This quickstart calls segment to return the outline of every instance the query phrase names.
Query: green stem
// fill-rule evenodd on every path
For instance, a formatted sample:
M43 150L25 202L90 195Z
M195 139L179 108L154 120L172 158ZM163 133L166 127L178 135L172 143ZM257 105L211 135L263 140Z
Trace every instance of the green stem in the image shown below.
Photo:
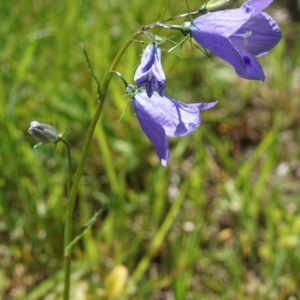
M109 72L105 76L99 94L96 108L86 137L78 166L75 175L71 190L68 196L68 203L65 230L64 244L66 248L71 241L72 219L76 198L77 193L79 184L82 174L88 155L94 131L103 108L103 106L106 96L109 84L115 68L128 47L136 37L144 33L144 31L138 31L133 34L131 38L125 43L116 56L111 66ZM64 269L65 273L64 300L68 300L70 291L70 267L71 263L70 258L70 252L65 248L64 254L65 258L65 264Z
M71 263L70 256L64 256L64 260L65 278L64 299L68 299L69 295L70 285L70 280L65 276L69 276ZM70 195L71 183L71 155L70 148L67 142L64 140L60 138L59 141L63 142L67 150L68 164L68 168L67 187L67 191L68 199ZM64 237L64 248L66 248L68 244L67 237L67 233L69 229L66 222ZM69 218L70 213L70 209L69 205L67 205L66 218L67 221Z

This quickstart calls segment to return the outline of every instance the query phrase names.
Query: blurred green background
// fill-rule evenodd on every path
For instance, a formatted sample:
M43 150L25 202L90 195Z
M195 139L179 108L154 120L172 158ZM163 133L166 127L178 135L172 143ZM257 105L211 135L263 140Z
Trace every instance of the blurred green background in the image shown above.
M170 140L171 156L167 169L161 166L152 145L143 133L130 105L125 109L127 100L122 82L118 78L112 79L102 117L97 127L80 187L74 216L75 222L74 235L106 201L111 205L73 251L72 299L236 299L299 299L300 291L300 185L299 110L300 67L300 28L279 0L267 8L281 26L285 38L269 54L259 59L266 73L266 82L247 81L238 77L231 66L216 58L212 60L188 42L174 52L184 58L168 54L162 56L167 82L166 94L186 103L220 101L214 109L202 112L202 126L191 135ZM83 143L96 102L96 86L88 70L80 44L81 39L87 51L96 74L101 81L121 46L141 25L187 12L185 1L123 1L119 0L95 1L24 0L20 1L0 1L0 128L1 136L0 159L0 299L62 299L63 229L66 205L66 186L67 162L64 144L40 146L36 152L32 148L37 142L26 132L32 120L55 126L72 147L72 169L76 169ZM117 69L131 84L145 44L136 41L129 48ZM154 33L179 41L183 38L179 32L154 29ZM115 285L124 279L128 270L128 279L122 292L118 293ZM204 2L192 0L188 2L191 10L197 10ZM174 45L167 42L162 48L169 49ZM185 20L170 22L179 25Z

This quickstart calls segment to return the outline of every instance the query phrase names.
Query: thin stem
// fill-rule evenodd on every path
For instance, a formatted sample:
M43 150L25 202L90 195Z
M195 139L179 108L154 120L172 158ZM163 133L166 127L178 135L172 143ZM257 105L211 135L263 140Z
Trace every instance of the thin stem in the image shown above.
M132 36L123 46L119 51L114 60L110 68L109 72L105 76L102 85L100 89L100 83L95 78L95 76L93 76L97 83L98 89L98 99L94 114L89 128L86 136L83 148L78 166L75 175L68 199L67 217L65 227L65 236L64 243L67 247L71 241L72 219L76 198L77 193L79 184L83 171L88 155L93 135L100 115L102 111L108 88L111 78L114 73L112 73L123 55L128 47L132 42L135 38L144 33L145 32L140 30L135 33ZM65 277L64 300L69 300L70 280L70 252L65 249L64 253L65 259ZM90 65L87 59L90 70L93 73ZM87 58L86 51L85 53Z
M193 22L193 21L190 11L188 3L188 1L186 0L186 3L189 16L191 23Z
M67 150L68 164L68 172L67 185L67 189L68 197L70 192L71 186L71 153L70 148L68 144L64 139L60 138L59 141L63 142Z
M186 35L188 36L185 36L183 40L179 43L167 51L167 52L171 52L177 48L182 46L184 42L190 38L190 35Z
M123 82L125 86L126 89L128 85L128 83L127 82L121 74L122 73L120 73L116 71L111 71L108 73L112 73L118 76Z
M201 13L205 13L204 12L201 8L197 11L196 11L189 13L182 14L168 19L163 20L159 22L154 22L147 25L142 26L141 30L144 31L146 31L151 28L158 27L156 26L162 27L168 29L170 29L170 27L166 25L164 26L163 27L163 23L166 23L173 20L180 18L188 17L189 16L196 15Z
M169 21L180 18L187 17L192 15L196 15L200 13L202 13L201 9L201 7L198 11L190 12L182 14L179 15L165 20L161 21L161 23L169 22Z
M80 43L84 53L87 63L87 64L92 76L96 82L97 84L97 97L99 97L100 93L100 83L97 77L93 71L93 69L90 62L89 58L84 46L83 45L82 40Z
M68 222L67 222L70 218L71 210L70 212L70 207L69 203L70 203L69 199L70 195L71 183L71 155L70 148L68 144L64 139L60 138L59 141L63 142L67 150L68 164L67 190L68 202L66 213L66 222L65 226L64 235L64 247L65 249L68 245L68 233L72 231L70 227L72 225ZM64 268L65 272L64 287L64 299L68 299L69 297L70 285L70 274L71 260L70 256L68 256L64 255Z

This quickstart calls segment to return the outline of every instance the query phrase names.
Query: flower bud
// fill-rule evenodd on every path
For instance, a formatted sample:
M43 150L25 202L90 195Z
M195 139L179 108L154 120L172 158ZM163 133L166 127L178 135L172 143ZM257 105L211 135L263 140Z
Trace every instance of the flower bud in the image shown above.
M60 138L59 134L58 133L55 128L49 125L40 123L36 121L32 121L28 130L29 134L30 134L37 140L43 143L53 143L57 142Z
M232 2L232 0L210 0L205 6L206 11L210 12L213 11L221 10L227 8Z

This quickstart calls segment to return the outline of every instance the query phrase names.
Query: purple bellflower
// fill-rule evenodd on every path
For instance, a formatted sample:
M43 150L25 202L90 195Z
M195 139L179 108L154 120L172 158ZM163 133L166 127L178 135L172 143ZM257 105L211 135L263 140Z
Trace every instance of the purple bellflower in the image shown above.
M142 56L141 63L138 67L135 74L134 79L138 87L145 86L147 94L149 98L153 95L154 89L158 89L157 90L160 96L163 96L166 85L165 82L166 78L161 64L161 50L156 43L150 43L144 51Z
M131 90L133 108L142 129L149 139L154 145L156 149L156 152L160 159L163 166L167 165L169 157L169 146L167 137L171 137L184 136L192 132L200 126L201 120L200 111L214 107L218 102L204 103L185 104L169 97L165 96L161 97L156 91L150 100L145 90L137 90L131 84L127 88L127 92Z
M261 11L269 6L272 0L249 0L243 4L240 8L213 12L206 14L195 19L192 23L190 29L191 36L201 45L232 65L239 76L247 79L258 80L264 80L265 76L261 66L254 56L261 56L267 53L276 46L282 37L281 30L273 18L269 15Z

